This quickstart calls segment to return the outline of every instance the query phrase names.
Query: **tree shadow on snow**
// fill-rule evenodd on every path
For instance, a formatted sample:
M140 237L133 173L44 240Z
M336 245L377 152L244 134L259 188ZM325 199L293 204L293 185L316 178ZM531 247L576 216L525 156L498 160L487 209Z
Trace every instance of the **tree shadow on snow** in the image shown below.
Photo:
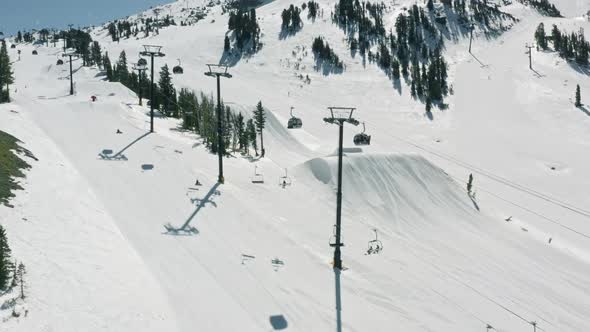
M240 52L233 50L229 50L231 51L225 52L223 53L219 61L219 64L231 67L235 66L242 58L242 52Z
M259 161L262 157L260 154L257 156L247 155L243 155L242 153L243 158L247 160L252 163L255 162Z
M325 76L329 76L331 74L341 74L344 72L344 68L339 67L335 65L328 61L324 61L324 60L318 58L315 65L314 66L315 71L320 72Z
M302 29L303 25L302 25L298 27L296 27L282 28L279 34L279 40L283 40L295 35Z
M588 75L590 75L590 67L585 65L581 65L571 60L567 60L568 65L577 72L581 74Z

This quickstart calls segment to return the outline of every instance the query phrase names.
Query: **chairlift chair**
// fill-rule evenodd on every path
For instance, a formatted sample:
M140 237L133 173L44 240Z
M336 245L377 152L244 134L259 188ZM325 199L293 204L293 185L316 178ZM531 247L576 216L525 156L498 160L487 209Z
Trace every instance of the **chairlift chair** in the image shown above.
M336 243L336 225L334 225L333 228L333 234L330 239L329 242L329 246L331 247L335 247L339 246L342 247L344 246L343 242L343 238L341 234L340 240L340 244Z
M383 249L383 244L378 238L377 229L372 229L375 233L375 239L368 242L368 246L367 253L368 255L372 254L376 254L382 251Z
M137 66L140 67L146 67L147 65L148 64L146 59L144 58L140 58L137 63Z
M285 169L285 175L280 177L279 180L279 186L284 186L282 187L290 186L292 182L290 177L288 175L286 167Z
M353 139L353 141L355 145L370 145L371 137L371 136L365 133L366 127L365 129L365 124L363 121L363 131L360 133L355 135Z
M302 121L301 119L294 116L292 110L293 112L294 107L291 107L290 114L291 118L288 121L287 128L290 129L297 129L302 127Z
M258 173L257 170L257 165L255 165L255 169L254 176L252 178L252 183L259 184L264 183L264 180L263 175Z
M180 59L176 59L178 60L178 65L173 67L173 73L176 74L183 74L183 68L181 67L181 63Z

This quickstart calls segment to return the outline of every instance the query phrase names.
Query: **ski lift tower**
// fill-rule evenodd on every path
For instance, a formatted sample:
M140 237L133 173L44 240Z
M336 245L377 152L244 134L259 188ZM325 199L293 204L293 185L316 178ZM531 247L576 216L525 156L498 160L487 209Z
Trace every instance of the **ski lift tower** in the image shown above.
M153 93L154 93L153 89L154 83L154 57L162 57L166 55L161 52L162 46L150 45L144 45L144 51L140 52L140 56L149 56L151 59L151 74L150 97L150 119L151 117L150 126L150 132L154 132L154 97Z
M228 66L219 64L207 64L209 70L203 74L210 77L215 77L217 81L217 136L218 148L219 170L218 182L222 184L224 183L223 168L223 155L224 151L223 142L222 114L221 104L220 85L220 77L230 78L233 76L228 73Z
M145 74L145 72L147 69L147 67L145 59L141 58L140 59L133 67L133 70L138 71L139 89L138 88L139 99L139 105L142 106L142 78ZM145 60L143 61L140 60Z
M75 49L69 48L71 49L66 49L62 56L65 57L69 57L70 75L70 95L74 95L73 80L73 70L72 66L73 58L78 56Z
M344 123L349 123L356 126L360 123L351 116L356 108L344 107L327 107L330 111L330 116L323 119L326 123L334 124L339 126L339 139L338 162L338 178L337 201L335 242L329 245L334 247L334 268L341 270L342 266L341 251L340 247L344 245L341 242L341 216L342 194L342 168L343 146L343 129Z

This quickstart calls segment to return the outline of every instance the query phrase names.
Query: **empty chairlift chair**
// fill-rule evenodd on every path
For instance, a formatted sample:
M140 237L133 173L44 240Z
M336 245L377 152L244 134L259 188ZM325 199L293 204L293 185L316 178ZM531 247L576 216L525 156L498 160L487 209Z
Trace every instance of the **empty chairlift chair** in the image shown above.
M183 68L181 67L181 63L180 59L176 59L178 60L178 65L173 67L173 73L176 74L183 74Z
M365 133L365 124L363 121L363 132L360 133L355 135L353 139L354 144L357 145L370 145L371 137L371 136Z
M286 186L290 186L292 183L291 179L288 175L287 169L285 167L285 175L280 177L279 180L279 186L282 186L284 189Z
M292 110L293 112L294 107L291 107L290 114L291 118L288 121L287 128L290 129L297 129L302 127L302 121L301 119L294 116Z
M264 180L263 175L257 172L257 165L255 165L255 167L254 176L253 176L251 181L256 184L260 184L264 183Z

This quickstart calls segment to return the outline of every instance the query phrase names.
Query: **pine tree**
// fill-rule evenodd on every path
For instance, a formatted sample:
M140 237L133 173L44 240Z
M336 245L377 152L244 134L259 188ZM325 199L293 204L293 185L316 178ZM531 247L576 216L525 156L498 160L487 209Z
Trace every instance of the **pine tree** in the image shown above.
M260 134L261 144L261 157L265 157L265 151L263 141L263 130L265 126L266 120L266 115L263 107L261 101L259 101L254 112L254 120L256 128L256 131Z
M195 109L194 100L194 93L183 87L178 94L178 107L180 112L180 116L182 120L182 129L190 129L195 127L195 116L194 107Z
M538 46L542 48L540 49L546 50L548 46L547 43L544 25L543 23L540 23L536 31L534 36Z
M114 81L115 79L112 67L110 60L108 56L108 51L104 56L102 61L103 63L104 69L106 72L106 76L108 81Z
M245 127L244 118L241 112L237 115L236 119L236 123L235 125L236 131L238 138L238 145L240 150L245 152L247 150L245 150L248 145L247 140L247 138L245 134Z
M553 47L555 51L559 51L559 50L561 43L561 33L560 31L555 24L554 24L552 28L552 32L551 33L552 37Z
M91 46L90 55L91 64L95 64L99 66L99 67L102 66L102 53L100 45L97 41L94 41Z
M10 253L11 255L11 250L8 244L6 232L2 225L0 225L0 290L6 289L8 285L10 277L10 273L13 267L11 262Z
M255 151L255 155L258 156L257 145L256 137L257 139L256 129L252 118L247 121L246 130L246 135L248 140L251 144Z
M224 150L225 148L224 154L228 154L229 147L232 140L233 125L232 118L233 117L229 106L225 106L225 116L223 120L223 128Z
M167 116L175 115L176 109L175 105L176 93L173 85L171 79L171 75L168 67L166 63L161 69L160 74L160 78L158 83L160 95L162 99L162 109L163 113Z
M400 65L398 60L396 59L395 58L392 62L392 74L395 80L400 78Z
M0 103L9 102L10 98L9 88L10 84L14 83L14 78L9 56L8 55L6 44L4 40L2 40L0 51ZM6 91L2 91L4 87L6 87Z
M581 95L579 83L576 87L575 98L575 105L576 107L580 107L582 106L581 99Z
M18 286L18 278L15 267L19 266L18 265L17 261L15 260L13 267L12 281L11 282L10 287L11 289L17 286Z
M119 59L116 66L116 80L126 85L128 82L129 71L128 71L126 55L125 50L120 53Z
M21 295L21 299L23 299L25 298L24 289L25 284L24 277L26 275L26 271L25 266L22 262L18 265L18 269L16 271L17 277L20 284Z
M224 39L224 52L229 52L231 47L229 37L226 35Z

